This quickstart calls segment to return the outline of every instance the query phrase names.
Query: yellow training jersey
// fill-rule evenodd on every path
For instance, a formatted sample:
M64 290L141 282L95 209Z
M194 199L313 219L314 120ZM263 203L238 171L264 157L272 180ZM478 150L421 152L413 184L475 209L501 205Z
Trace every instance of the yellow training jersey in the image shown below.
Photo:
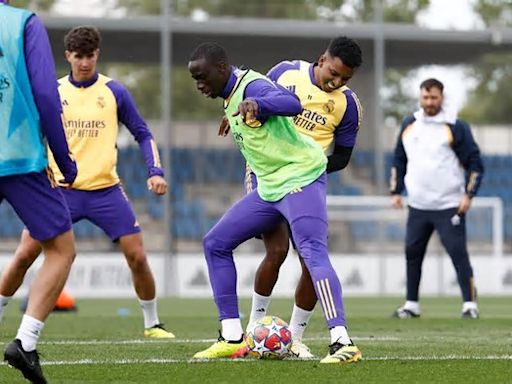
M294 117L294 122L297 130L303 134L311 137L321 145L327 155L331 154L335 145L347 147L354 147L358 129L361 123L362 115L362 108L356 95L346 86L332 92L325 92L316 85L313 72L314 64L303 61L285 61L278 64L269 71L268 77L297 95L304 109L301 114Z
M114 185L120 182L116 169L117 159L117 149L116 144L120 122L124 124L134 136L142 149L149 171L150 176L155 174L162 175L158 153L149 131L144 121L138 113L132 99L125 87L119 83L101 74L96 74L92 80L80 83L73 80L70 75L59 79L59 92L63 108L64 126L69 148L77 163L78 175L73 185L73 189L88 190L96 190ZM50 153L50 166L55 175L57 181L63 179L62 175Z

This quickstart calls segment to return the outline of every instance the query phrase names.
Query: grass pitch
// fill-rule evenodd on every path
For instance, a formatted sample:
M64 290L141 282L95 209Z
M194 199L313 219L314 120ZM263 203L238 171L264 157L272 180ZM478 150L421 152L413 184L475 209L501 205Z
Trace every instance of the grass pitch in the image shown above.
M217 338L216 310L212 300L160 299L159 304L160 319L178 338L171 341L147 340L142 337L143 323L138 303L133 299L78 300L79 311L75 313L55 313L48 319L38 349L42 355L43 369L50 383L309 383L466 383L512 383L512 297L492 298L481 297L480 302L481 316L479 320L460 320L460 301L455 298L435 298L422 300L423 318L405 320L391 319L390 314L403 300L388 298L347 298L346 303L350 334L363 353L363 361L353 365L320 365L318 361L326 354L329 341L325 324L318 306L305 336L306 342L318 359L311 361L259 361L246 359L234 361L195 362L190 360L194 353L206 347ZM21 315L16 301L9 304L3 321L0 325L0 345L2 349L14 337ZM292 299L272 301L269 313L288 320L291 312ZM25 383L18 371L8 368L3 362L0 366L0 383ZM250 307L250 300L242 300L241 311L247 313Z

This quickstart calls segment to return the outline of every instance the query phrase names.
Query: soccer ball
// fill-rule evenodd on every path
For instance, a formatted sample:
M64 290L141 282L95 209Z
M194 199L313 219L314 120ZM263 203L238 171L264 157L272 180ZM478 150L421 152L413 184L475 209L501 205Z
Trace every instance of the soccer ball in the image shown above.
M250 356L261 359L283 359L291 354L290 350L292 343L291 333L288 328L288 324L281 319L275 316L267 316L255 322L249 326L246 337L246 342L248 346Z

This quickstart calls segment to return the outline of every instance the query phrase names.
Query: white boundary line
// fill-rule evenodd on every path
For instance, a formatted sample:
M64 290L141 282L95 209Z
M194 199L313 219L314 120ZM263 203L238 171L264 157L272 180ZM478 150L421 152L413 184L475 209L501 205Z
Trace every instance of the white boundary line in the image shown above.
M168 343L182 343L186 344L195 343L212 343L218 340L216 339L133 339L131 340L60 340L50 341L52 340L38 342L38 345L125 345L152 344L159 343L163 344ZM389 336L382 336L380 337L354 337L351 339L358 341L374 341L378 342L393 341L402 341L406 339L402 338ZM328 337L312 337L310 338L304 338L304 341L328 341ZM9 342L0 342L0 345L4 345Z
M155 364L208 363L224 362L239 363L245 363L258 362L257 359L246 358L246 359L191 359L130 359L108 360L93 360L93 359L49 361L42 361L40 365L51 366L84 365L108 365L112 364L119 365L132 365ZM494 355L480 356L458 355L448 355L444 356L386 356L364 357L362 361L439 361L470 360L483 361L495 360L504 361L512 360L512 355ZM293 359L285 360L285 361L298 362L302 362L305 360ZM308 361L319 361L319 359L315 358ZM7 365L3 361L0 365Z

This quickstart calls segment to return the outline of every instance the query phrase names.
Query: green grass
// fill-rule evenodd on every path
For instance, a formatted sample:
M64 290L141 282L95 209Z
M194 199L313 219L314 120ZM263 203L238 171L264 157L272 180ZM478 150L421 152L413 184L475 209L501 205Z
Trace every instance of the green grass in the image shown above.
M459 383L512 383L512 298L480 298L481 320L460 320L460 301L454 298L435 298L422 300L423 315L421 319L399 320L389 318L390 313L400 303L401 299L379 298L350 298L345 301L351 335L362 351L364 360L359 364L344 366L324 366L315 361L260 361L248 360L236 361L190 362L191 355L207 346L217 335L216 310L212 300L161 299L159 303L160 319L178 336L176 341L149 341L142 338L142 317L136 300L78 300L79 312L69 314L53 314L47 322L38 350L42 353L43 369L50 383L238 383L252 382L271 383ZM320 358L327 354L328 334L321 314L318 308L305 335L313 353ZM14 301L9 306L0 328L0 343L2 348L14 337L21 315ZM272 302L269 312L288 320L293 300L280 299ZM24 383L18 372L0 364L0 383ZM241 311L247 313L250 303L245 299L241 304ZM118 316L118 308L128 308L128 316Z

